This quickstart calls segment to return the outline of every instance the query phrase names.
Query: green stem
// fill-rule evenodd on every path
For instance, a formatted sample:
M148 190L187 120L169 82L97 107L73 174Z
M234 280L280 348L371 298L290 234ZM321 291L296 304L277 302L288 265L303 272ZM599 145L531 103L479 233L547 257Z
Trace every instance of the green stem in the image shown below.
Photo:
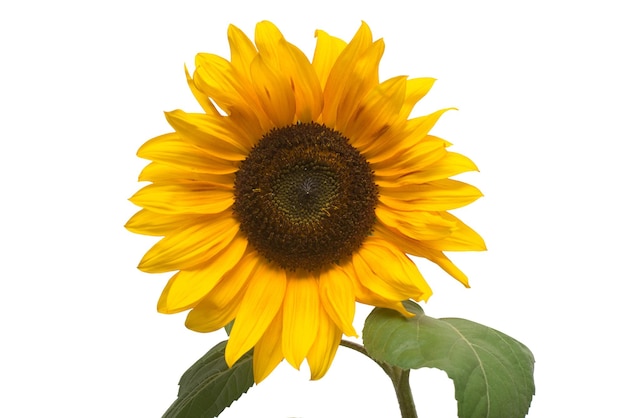
M405 370L400 368L394 367L397 371L397 379L392 378L401 413L402 418L418 418L416 411L411 389L410 387L409 378L410 370Z
M393 384L400 409L402 418L418 418L410 386L409 379L410 370L406 370L395 366L390 365L384 362L380 362L372 358L367 352L364 346L345 340L341 340L341 345L356 351L366 356L371 359L379 365L391 379Z

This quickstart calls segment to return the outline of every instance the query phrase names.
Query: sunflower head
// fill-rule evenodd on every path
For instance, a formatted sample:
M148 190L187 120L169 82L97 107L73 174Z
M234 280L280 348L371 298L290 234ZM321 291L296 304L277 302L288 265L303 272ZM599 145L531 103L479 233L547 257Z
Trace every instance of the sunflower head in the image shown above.
M211 54L197 54L193 75L187 74L189 87L203 109L203 113L170 112L165 115L174 131L150 140L139 149L138 156L152 161L140 174L140 180L151 182L130 199L142 208L125 226L133 232L164 237L147 252L138 267L147 272L175 271L158 301L158 310L167 314L189 310L186 326L200 332L214 331L234 321L225 353L230 365L252 348L255 381L262 381L284 358L297 369L306 358L313 380L322 377L330 366L342 335L357 336L352 324L356 302L395 309L409 316L401 304L405 299L426 300L432 292L407 254L430 259L467 286L466 276L444 255L443 251L482 250L485 245L479 235L447 211L468 204L482 195L476 188L449 177L477 168L467 157L448 151L449 142L428 133L446 109L424 116L410 117L413 106L429 91L434 79L395 77L380 83L377 71L384 47L382 40L373 40L369 27L364 23L349 44L320 30L312 60L287 40L271 22L258 23L253 43L239 28L229 26L230 60Z

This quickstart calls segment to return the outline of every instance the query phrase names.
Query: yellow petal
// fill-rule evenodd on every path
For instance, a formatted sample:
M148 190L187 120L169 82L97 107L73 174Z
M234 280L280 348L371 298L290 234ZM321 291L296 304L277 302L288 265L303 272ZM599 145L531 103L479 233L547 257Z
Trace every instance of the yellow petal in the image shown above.
M244 160L251 148L248 139L240 132L234 132L223 122L223 118L213 117L203 114L187 113L181 110L174 111L165 113L166 118L169 123L176 131L180 136L203 150L210 155L232 161L239 161Z
M295 110L296 120L302 122L309 122L317 118L321 111L323 98L321 87L313 67L303 52L299 49L286 41L276 26L269 22L265 21L257 25L255 33L255 40L264 63L281 75L290 86L295 99Z
M448 143L444 139L428 135L421 140L415 143L412 148L407 149L403 146L389 146L387 150L381 151L375 156L370 157L373 161L368 160L375 171L376 178L385 177L397 178L410 171L414 171L432 164L445 156L447 152L446 148ZM406 142L412 142L407 136Z
M284 316L283 323L283 329L282 348L285 359L294 367L298 369L306 356L317 334L318 326L318 318L320 314L318 283L318 279L310 275L299 275L290 272L287 282L287 286L285 294L283 312Z
M217 174L233 173L238 170L238 161L227 160L212 155L195 145L180 138L179 134L171 133L156 137L148 141L141 146L137 153L139 157L168 165L168 166L179 167L194 172Z
M212 332L222 328L234 320L240 308L243 299L244 291L237 294L226 307L219 307L212 304L210 299L206 298L201 300L188 314L185 322L185 326L192 330L199 332Z
M255 383L259 383L269 375L284 358L282 350L282 334L283 318L282 311L279 310L274 319L258 342L254 347L253 360L253 372Z
M397 211L380 204L376 209L377 218L394 233L405 236L412 240L420 241L422 245L436 250L447 251L481 251L486 250L485 242L480 235L452 214L445 212Z
M358 252L354 254L353 263L358 279L365 287L387 299L401 301L411 298L415 300L425 300L433 293L415 265L405 254L400 252L396 247L377 237L369 237L362 245Z
M353 105L348 109L342 109L348 116L352 114L357 103L356 99L366 94L372 87L378 83L378 64L384 48L383 42L378 42L376 46L373 45L371 31L364 22L349 44L342 50L329 73L324 89L324 107L322 117L322 122L331 127L335 127L340 106Z
M316 337L311 347L307 356L307 362L309 366L311 374L311 380L317 380L323 377L329 369L334 358L341 339L342 332L322 309L319 316L319 329Z
M389 180L378 180L376 183L382 188L391 188L413 184L425 183L430 181L439 180L454 176L469 171L478 171L476 165L468 158L460 154L452 152L446 152L440 159L429 165L424 167L418 168L414 171L409 169L405 171L403 175Z
M210 217L199 215L191 215L187 214L175 215L157 213L142 209L132 216L125 225L128 230L135 233L154 236L165 236L183 227L205 222L210 222Z
M466 287L468 288L470 287L468 278L451 260L440 251L435 251L428 248L423 248L419 251L415 251L415 255L426 258L436 264L454 278Z
M400 119L407 119L416 103L424 97L430 90L436 80L433 78L415 78L407 80L406 93L404 103L399 115Z
M367 154L367 158L376 170L378 165L386 166L391 165L398 165L400 161L411 160L411 164L417 164L417 166L408 165L415 169L432 163L432 161L424 162L420 162L419 155L423 155L424 151L422 142L428 138L428 134L443 113L452 109L443 109L429 115L416 118L407 121L406 131L399 131L405 135L396 135L394 143L386 143L386 148L376 148L372 147ZM439 142L439 147L445 148L449 143L438 138ZM429 150L429 144L425 144Z
M319 286L320 300L324 309L328 315L343 332L345 334L349 336L357 336L357 333L352 324L354 319L355 311L355 292L353 282L339 266L323 271L320 275Z
M251 41L240 29L233 25L229 25L228 30L228 39L230 47L232 65L237 73L249 80L250 78L250 64L258 52Z
M343 70L348 74L341 80L347 84L341 89L338 104L336 111L336 120L333 122L336 129L342 132L346 131L349 127L350 117L358 110L358 106L363 98L368 93L378 85L378 67L384 51L384 44L382 40L378 40L371 45L358 59L351 69ZM327 88L334 87L331 83L331 78L333 73L330 74ZM342 56L338 60L339 63ZM327 97L325 94L325 101Z
M172 184L175 183L191 185L204 184L212 188L217 188L227 190L233 190L235 176L234 173L220 174L207 173L189 170L180 166L176 166L153 162L144 167L139 176L139 181L144 181L163 184L168 183Z
M451 235L457 227L457 223L446 218L437 212L413 211L397 211L390 208L383 204L379 204L376 209L376 216L381 222L403 234L417 240L439 240Z
M192 76L190 75L186 65L184 66L185 73L187 80L188 86L192 92L192 93L198 102L206 113L215 117L220 116L220 114L213 103L212 103L207 95L198 89L193 80Z
M150 184L141 189L134 195L129 200L136 205L157 213L177 215L186 213L191 214L215 214L223 212L232 206L234 202L234 195L232 190L227 190L205 183L194 182L186 184L181 183L177 184Z
M180 229L156 243L144 256L139 265L139 269L146 272L156 273L193 268L209 260L226 247L232 241L239 230L239 224L229 213L228 216L221 216L209 222L196 224Z
M268 21L261 21L256 25L255 32L255 43L261 55L267 64L275 68L280 68L280 60L282 57L279 51L279 44L284 41L284 37L278 28L272 23Z
M457 110L454 108L445 108L434 112L428 115L422 116L412 120L416 123L412 126L413 130L411 138L412 141L419 141L426 136L435 125L440 118L443 114L450 110ZM409 146L414 145L409 143Z
M426 258L433 262L449 274L466 287L469 288L469 281L466 275L446 256L441 251L437 251L431 250L427 248L423 248L420 250L415 252L415 255Z
M198 89L215 101L218 106L227 112L234 107L239 108L243 108L247 106L248 100L253 100L253 97L247 89L249 86L245 79L238 77L236 71L228 60L214 54L201 53L196 55L195 64L196 68L194 73L193 80Z
M455 227L450 235L445 236L441 239L426 242L425 245L436 250L451 251L481 251L486 250L486 246L482 237L475 231L452 214L445 212L440 212L438 215L449 222L454 223Z
M399 234L391 230L387 227L379 223L374 226L375 235L381 237L385 240L393 244L401 250L406 253L425 258L440 266L445 271L465 286L469 288L469 282L467 276L444 255L442 251L431 248L427 246L428 241L420 241L412 239L403 234Z
M409 318L413 315L407 311L402 304L401 301L388 299L372 291L364 286L358 278L353 263L345 263L337 267L343 270L349 278L351 278L355 294L356 301L360 303L370 305L370 306L381 307L396 310Z
M246 128L255 132L259 131L266 132L271 126L268 120L261 111L250 80L239 73L230 62L223 58L213 54L200 53L196 55L196 70L194 74L194 82L199 89L214 101L223 110L230 116L240 115L246 122Z
M223 277L225 273L232 269L241 259L247 247L247 239L239 233L227 247L201 267L191 270L184 270L180 271L170 279L162 293L157 306L157 310L162 313L174 313L183 311L191 308L197 304L199 300L205 297Z
M322 110L323 100L323 93L316 73L305 55L296 47L283 40L278 45L279 54L281 59L280 64L281 71L288 76L291 85L295 96L296 108L296 117L297 121L305 123L310 122L317 119Z
M398 114L404 102L406 86L406 77L400 76L386 81L375 87L362 101L343 130L347 137L351 139L351 144L357 148L367 157L367 150L373 146L385 147L385 144L377 144L383 140L381 137L392 125L398 121Z
M281 307L285 296L286 278L285 271L265 263L260 263L254 275L250 280L246 290L225 351L225 360L230 367L244 354L254 346L265 332Z
M295 97L290 82L284 75L270 65L261 55L257 55L251 65L251 77L253 81L253 87L261 107L267 116L273 123L277 127L284 127L294 122L295 108Z
M317 41L312 63L313 66L317 74L322 89L324 89L329 74L337 59L346 46L346 42L338 38L332 36L321 30L316 30L315 35Z
M413 315L405 309L401 301L387 299L382 296L375 293L361 284L359 282L359 285L355 287L356 300L357 302L375 307L385 308L395 310L407 317L411 317Z
M228 272L211 292L208 297L213 305L217 307L226 307L245 287L254 274L259 263L265 262L256 251L249 250L247 254L243 257L237 265Z
M462 207L474 201L483 196L481 192L475 187L466 183L450 179L443 179L421 184L413 184L390 188L380 188L380 192L379 201L394 209L404 211L418 210L429 211L445 211Z
M223 327L227 324L234 320L240 307L247 288L246 286L255 270L258 262L261 261L254 251L249 251L240 261L239 263L223 276L221 280L193 309L189 314L186 321L186 326L191 329L201 332L208 332L216 330Z

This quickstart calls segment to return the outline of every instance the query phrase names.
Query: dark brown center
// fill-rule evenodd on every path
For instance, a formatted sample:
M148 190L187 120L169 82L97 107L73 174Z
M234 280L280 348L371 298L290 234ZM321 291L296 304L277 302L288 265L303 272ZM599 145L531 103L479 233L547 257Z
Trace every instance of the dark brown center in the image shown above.
M366 159L338 132L316 123L298 124L269 131L251 151L236 174L234 211L240 222L240 228L246 235L251 245L269 260L288 270L304 269L313 272L322 270L349 257L372 231L378 194L372 171Z

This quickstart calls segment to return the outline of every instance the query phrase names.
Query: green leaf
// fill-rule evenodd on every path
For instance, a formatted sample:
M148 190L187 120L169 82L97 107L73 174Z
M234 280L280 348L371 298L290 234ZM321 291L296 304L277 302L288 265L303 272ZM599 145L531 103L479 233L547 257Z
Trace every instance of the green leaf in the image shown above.
M225 331L229 337L231 331L234 324L234 320L233 320L230 322L224 327Z
M420 306L408 300L404 306L416 316L408 318L391 309L375 308L366 320L363 332L363 341L369 355L373 358L404 369L435 368L443 370L454 382L459 418L523 418L527 413L535 390L533 376L534 358L530 350L518 341L494 329L464 319L450 318L437 319L426 316Z
M217 417L225 408L229 406L251 387L254 383L252 367L252 351L247 353L230 368L226 364L224 357L226 341L222 341L211 349L184 373L180 380L178 398L164 414L162 418L210 418Z

